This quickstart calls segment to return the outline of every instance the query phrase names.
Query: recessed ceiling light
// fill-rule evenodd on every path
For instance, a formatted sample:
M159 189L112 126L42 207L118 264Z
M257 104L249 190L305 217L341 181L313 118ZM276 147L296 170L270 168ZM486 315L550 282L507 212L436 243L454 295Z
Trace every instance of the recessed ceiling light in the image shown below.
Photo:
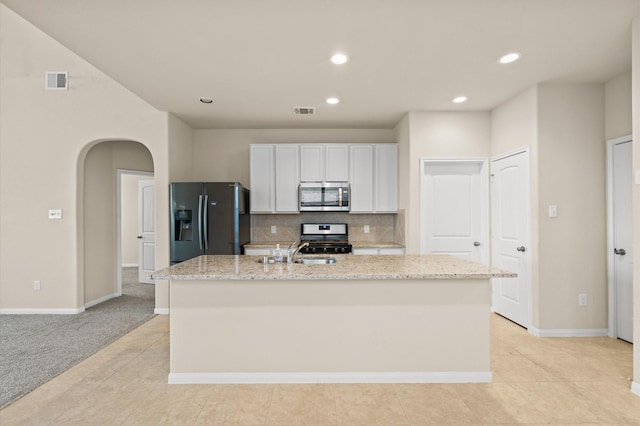
M515 53L510 53L505 55L500 58L498 62L501 64L507 64L512 63L516 61L520 58L520 54L513 52Z
M340 65L346 63L348 60L348 58L345 54L339 53L335 54L331 57L331 62L335 64Z
M326 99L326 103L333 105L337 104L341 101L339 99L334 97L331 97Z
M211 98L206 97L202 97L198 100L203 103L206 104L210 104L214 102L215 101Z
M465 96L458 96L452 100L452 102L457 103L462 103L467 101L467 97Z

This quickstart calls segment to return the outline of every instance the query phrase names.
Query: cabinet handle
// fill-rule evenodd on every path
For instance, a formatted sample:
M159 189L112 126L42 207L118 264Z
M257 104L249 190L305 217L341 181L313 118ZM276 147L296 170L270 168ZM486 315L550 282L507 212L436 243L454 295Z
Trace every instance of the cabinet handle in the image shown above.
M519 248L518 246L516 250L520 252L525 252L526 250L526 248L524 246L520 246Z
M614 248L614 254L624 256L626 254L626 250L624 249L618 249Z

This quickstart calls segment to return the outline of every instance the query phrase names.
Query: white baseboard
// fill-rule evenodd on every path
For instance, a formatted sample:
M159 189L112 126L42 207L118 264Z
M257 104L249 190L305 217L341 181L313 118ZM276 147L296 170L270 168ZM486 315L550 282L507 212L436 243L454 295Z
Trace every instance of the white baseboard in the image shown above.
M107 295L89 302L85 303L85 308L89 308L96 305L104 302L113 298L120 296L120 294L114 293L113 294Z
M135 267L137 268L139 266L136 262L136 264L122 264L121 267Z
M631 385L631 392L636 395L640 396L640 383L633 381Z
M170 309L168 308L155 308L154 310L154 314L163 315L169 315L170 311Z
M48 315L52 314L59 315L67 315L78 314L84 312L86 308L82 307L81 308L65 309L0 309L0 315L37 315L44 314Z
M373 372L351 373L346 372L332 373L284 373L170 373L168 377L168 384L270 384L279 383L283 384L302 383L492 383L492 372L392 372L388 373L382 372Z
M529 333L537 337L595 337L608 336L608 329L542 329L538 329L532 326L528 328Z

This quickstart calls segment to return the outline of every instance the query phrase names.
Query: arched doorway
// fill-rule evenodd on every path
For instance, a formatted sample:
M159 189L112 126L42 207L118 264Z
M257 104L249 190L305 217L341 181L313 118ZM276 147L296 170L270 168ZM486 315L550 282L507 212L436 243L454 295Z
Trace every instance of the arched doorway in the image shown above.
M88 147L82 163L79 190L81 194L81 238L79 262L81 263L79 278L82 285L82 305L86 307L95 305L120 295L121 289L121 266L120 239L118 213L120 191L118 179L118 169L151 173L155 170L151 153L142 143L126 140L107 140L95 143Z

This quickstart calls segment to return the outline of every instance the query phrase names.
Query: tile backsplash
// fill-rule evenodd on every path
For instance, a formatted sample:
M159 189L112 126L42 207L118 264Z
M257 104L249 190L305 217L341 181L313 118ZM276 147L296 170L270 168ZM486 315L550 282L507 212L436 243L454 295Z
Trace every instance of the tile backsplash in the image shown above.
M305 212L298 214L255 214L251 216L252 228L252 234L251 241L255 243L262 242L271 242L294 241L300 237L300 228L302 223L348 223L349 240L353 242L392 242L404 244L404 210L396 214L351 214L343 212ZM271 233L271 226L276 226L276 233ZM365 225L369 225L369 233L364 232Z

